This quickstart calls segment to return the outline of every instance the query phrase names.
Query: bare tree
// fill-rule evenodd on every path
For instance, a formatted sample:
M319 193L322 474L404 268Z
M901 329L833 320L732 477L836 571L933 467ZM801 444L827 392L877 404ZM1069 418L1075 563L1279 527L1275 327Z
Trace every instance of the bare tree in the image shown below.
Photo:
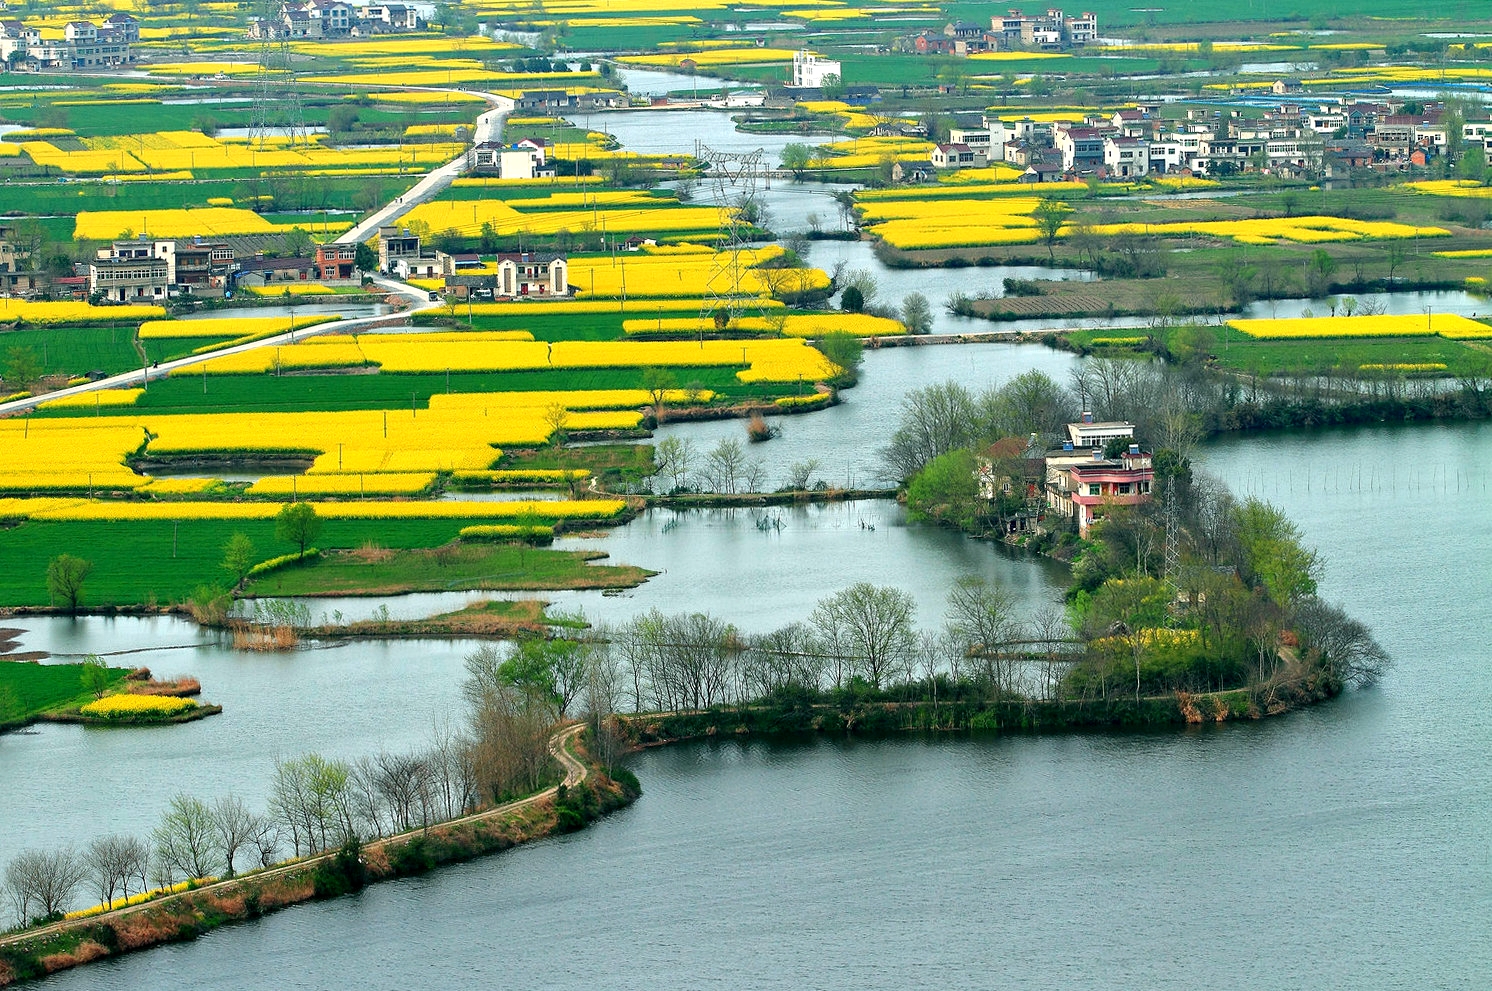
M978 659L985 679L996 692L1007 692L1013 689L1013 664L1008 646L1020 636L1020 624L1016 617L1014 599L1007 591L976 575L966 575L957 579L948 596L947 628L955 643L965 655Z
M896 588L874 586L862 581L820 601L812 614L812 621L823 641L834 643L852 659L857 673L861 673L878 690L889 673L904 668L915 647L913 620L916 606L910 595Z
M131 837L120 835L110 835L93 839L85 849L82 856L87 872L87 878L99 896L99 903L107 908L112 907L116 892L122 889L126 890L131 868Z
M135 879L139 881L138 893L142 893L148 889L149 873L152 857L152 851L150 843L138 837L131 836L126 838L123 851L124 863L124 870L122 878L122 893L126 901L130 896L130 882Z
M670 483L670 491L677 491L687 487L690 477L693 473L696 459L696 450L692 438L667 437L654 446L654 458L658 474L666 477Z
M49 851L27 850L16 856L7 865L5 877L18 924L25 925L33 919L50 919L65 911L75 892L88 873L84 861L69 848Z
M539 786L550 764L547 733L559 715L553 696L528 684L516 683L501 670L506 658L496 648L485 645L466 658L467 678L462 687L468 706L473 741L472 754L477 784L484 797L494 800L515 790L532 791Z
M747 462L744 449L740 441L734 438L723 438L708 454L701 474L709 488L716 493L735 494L744 480L747 467Z
M153 833L160 878L188 880L213 876L216 872L222 856L215 831L212 811L206 803L185 793L179 793L172 798L160 824Z
M210 828L218 849L226 864L226 875L232 877L235 872L235 858L240 850L252 844L260 829L259 816L251 811L243 801L235 796L219 796L210 807Z
M1295 608L1294 619L1304 648L1318 655L1329 670L1346 683L1362 686L1374 684L1380 679L1391 663L1389 655L1375 639L1366 625L1352 618L1341 608L1323 601L1315 596L1309 596L1299 602Z

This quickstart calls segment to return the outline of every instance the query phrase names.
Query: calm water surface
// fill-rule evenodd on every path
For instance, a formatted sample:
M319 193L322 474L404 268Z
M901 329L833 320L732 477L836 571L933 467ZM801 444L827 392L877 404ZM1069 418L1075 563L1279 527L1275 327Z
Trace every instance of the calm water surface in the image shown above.
M1344 989L1482 987L1492 958L1492 786L1485 771L1492 665L1481 604L1492 599L1491 425L1455 425L1255 437L1212 444L1197 459L1243 493L1259 493L1291 513L1328 564L1321 592L1371 623L1398 663L1381 686L1284 719L1171 733L788 744L732 741L651 751L633 759L648 792L634 807L583 833L214 933L194 942L56 977L45 987L264 987L342 987L351 972L370 990L465 986L873 988L1003 986L1098 988L1266 987ZM161 790L161 778L204 793L230 786L257 800L260 782L224 780L242 750L264 765L286 737L344 756L368 750L386 735L417 740L430 716L449 709L462 646L391 645L269 658L208 651L182 660L224 699L239 699L238 713L152 735L54 730L0 741L0 810L24 843L149 823L131 802ZM836 587L856 556L770 537L733 556L714 552L676 596L751 597L759 591L742 578L761 560ZM904 565L888 555L881 580L939 588L947 576ZM190 627L131 631L122 644L194 642ZM108 633L48 631L43 638L84 651ZM665 550L675 533L644 520L636 547Z

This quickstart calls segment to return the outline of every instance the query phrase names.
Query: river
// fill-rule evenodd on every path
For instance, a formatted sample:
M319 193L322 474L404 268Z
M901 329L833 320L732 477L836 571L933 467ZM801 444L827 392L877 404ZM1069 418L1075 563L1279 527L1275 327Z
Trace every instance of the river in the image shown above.
M260 987L264 973L286 987L337 987L353 972L367 989L468 985L896 988L911 986L1195 987L1199 983L1334 989L1477 987L1492 960L1484 933L1492 919L1492 788L1484 768L1492 658L1476 604L1492 600L1491 425L1422 425L1228 439L1206 447L1197 463L1285 508L1327 562L1321 593L1370 623L1398 663L1381 686L1281 719L1180 732L793 743L732 742L655 749L632 759L647 792L635 806L583 833L223 930L189 943L56 976L45 987ZM236 791L259 802L273 754L315 747L337 756L416 744L434 716L450 711L463 644L393 644L266 656L237 655L220 647L143 657L160 671L192 670L229 712L182 728L111 733L64 726L0 740L0 807L8 810L5 848L146 827L169 790ZM680 533L698 539L695 570L636 607L711 608L750 627L797 617L797 611L762 617L752 599L804 603L856 576L855 545L743 532L705 513L668 532L655 520L607 539L635 563L686 557ZM21 621L59 650L196 641L191 628L168 621ZM881 580L925 587L925 614L948 574L924 568L911 543L862 556ZM938 550L995 561L994 550L931 531ZM848 426L839 441L863 453L872 443ZM995 574L1041 565L1000 558Z

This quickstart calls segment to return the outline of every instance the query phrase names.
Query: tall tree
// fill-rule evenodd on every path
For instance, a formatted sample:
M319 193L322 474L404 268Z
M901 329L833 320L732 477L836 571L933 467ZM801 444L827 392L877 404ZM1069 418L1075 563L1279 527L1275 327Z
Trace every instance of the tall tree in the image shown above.
M836 644L852 661L854 669L878 690L889 675L904 670L914 655L916 644L914 625L915 602L907 592L891 587L880 587L860 582L821 600L813 612L812 621L823 641Z
M70 554L63 553L49 562L46 578L49 594L53 604L62 604L69 612L76 613L81 605L84 583L92 570L91 562Z
M299 556L303 558L308 544L315 540L321 531L322 521L312 504L303 501L284 505L275 517L275 538L298 545Z

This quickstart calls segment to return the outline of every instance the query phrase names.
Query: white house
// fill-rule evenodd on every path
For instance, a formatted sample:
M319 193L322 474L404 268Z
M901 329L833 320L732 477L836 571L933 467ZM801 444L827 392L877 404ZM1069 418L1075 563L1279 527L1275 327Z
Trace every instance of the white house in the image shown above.
M1123 137L1106 136L1103 143L1103 157L1106 174L1112 178L1129 178L1146 176L1149 171L1150 156L1148 143L1140 139Z
M806 49L794 52L790 88L801 89L818 89L823 87L832 75L834 82L842 81L842 65L839 61L824 58Z
M566 255L550 252L520 252L498 254L498 269L494 294L499 297L564 297L569 295Z

